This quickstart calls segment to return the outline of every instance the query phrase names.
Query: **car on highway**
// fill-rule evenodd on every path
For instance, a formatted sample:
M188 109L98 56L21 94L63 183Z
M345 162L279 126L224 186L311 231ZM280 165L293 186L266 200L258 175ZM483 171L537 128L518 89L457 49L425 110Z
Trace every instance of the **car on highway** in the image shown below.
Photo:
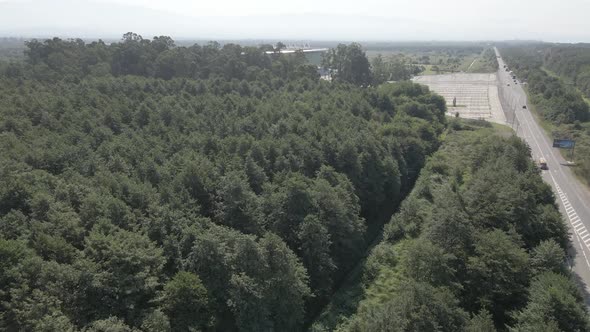
M510 86L509 82L507 85L508 86Z
M547 170L548 168L547 163L545 159L546 158L541 157L540 159L539 157L539 168L542 170Z
M523 109L527 109L527 106L525 105L522 106Z

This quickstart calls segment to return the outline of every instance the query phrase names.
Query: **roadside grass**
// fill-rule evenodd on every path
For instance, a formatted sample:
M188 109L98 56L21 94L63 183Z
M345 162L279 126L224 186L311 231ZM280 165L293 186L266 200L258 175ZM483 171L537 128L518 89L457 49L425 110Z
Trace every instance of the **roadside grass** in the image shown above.
M494 130L494 133L502 137L509 137L513 135L514 135L514 131L510 126L502 124L496 123L492 123L492 126Z

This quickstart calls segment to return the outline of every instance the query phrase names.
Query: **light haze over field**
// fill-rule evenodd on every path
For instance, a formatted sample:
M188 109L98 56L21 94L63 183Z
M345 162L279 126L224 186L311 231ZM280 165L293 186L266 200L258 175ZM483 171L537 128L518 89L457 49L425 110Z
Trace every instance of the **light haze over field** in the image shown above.
M164 1L146 0L0 0L0 36L46 36L119 38L124 32L133 31L148 37L155 35L169 35L174 38L217 39L278 39L341 40L486 40L531 39L568 42L590 42L590 20L586 17L590 11L590 0L570 0L557 2L552 0L500 0L490 1L446 0L417 0L413 1L385 0L346 1L336 0L319 1L315 0L284 1L270 0L220 0L210 1L170 0Z

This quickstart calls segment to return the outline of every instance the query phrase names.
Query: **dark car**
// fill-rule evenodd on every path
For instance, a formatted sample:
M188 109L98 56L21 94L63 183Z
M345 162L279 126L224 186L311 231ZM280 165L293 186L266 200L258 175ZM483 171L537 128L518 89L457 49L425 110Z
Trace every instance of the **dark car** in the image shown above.
M527 106L525 105L522 106L523 109L527 109Z

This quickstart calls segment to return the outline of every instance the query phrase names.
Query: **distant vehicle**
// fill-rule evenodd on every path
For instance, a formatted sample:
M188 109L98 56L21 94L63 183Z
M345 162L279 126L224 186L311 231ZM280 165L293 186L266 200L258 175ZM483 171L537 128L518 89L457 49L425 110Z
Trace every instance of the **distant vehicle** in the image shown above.
M527 109L527 106L525 105L522 106L523 109Z
M519 83L515 81L516 86L517 84Z
M543 170L547 170L548 168L546 160L542 157L539 160L539 168Z
M516 79L516 76L514 75L511 76L513 77L511 78Z
M508 86L510 86L509 82L507 85Z

